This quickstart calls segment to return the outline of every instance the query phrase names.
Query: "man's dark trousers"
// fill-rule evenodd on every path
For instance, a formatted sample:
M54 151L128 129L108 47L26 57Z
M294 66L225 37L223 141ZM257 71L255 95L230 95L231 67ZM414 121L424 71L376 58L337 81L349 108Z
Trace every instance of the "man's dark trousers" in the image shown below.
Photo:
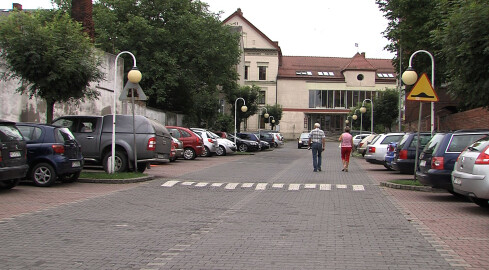
M316 171L321 170L322 156L322 145L321 143L313 142L311 146L313 159L313 163L314 171Z

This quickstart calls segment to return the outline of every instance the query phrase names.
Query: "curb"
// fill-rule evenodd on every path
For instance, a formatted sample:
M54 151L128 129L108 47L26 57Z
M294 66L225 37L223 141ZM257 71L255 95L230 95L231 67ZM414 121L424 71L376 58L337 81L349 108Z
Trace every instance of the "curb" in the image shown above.
M446 190L433 188L428 186L417 186L405 185L388 182L380 182L380 186L388 187L391 188L396 189L409 190L427 192L442 193L446 192Z
M144 177L125 179L98 179L80 178L76 181L78 182L87 183L95 183L114 184L118 184L135 183L147 181L152 180L156 177L152 176L144 176Z

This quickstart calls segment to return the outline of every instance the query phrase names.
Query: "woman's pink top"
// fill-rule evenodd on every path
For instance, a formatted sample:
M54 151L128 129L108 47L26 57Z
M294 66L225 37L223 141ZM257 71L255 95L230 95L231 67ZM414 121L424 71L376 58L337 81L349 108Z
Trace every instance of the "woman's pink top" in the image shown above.
M341 135L342 140L341 141L341 147L352 147L352 138L353 138L351 134L347 132L346 132Z

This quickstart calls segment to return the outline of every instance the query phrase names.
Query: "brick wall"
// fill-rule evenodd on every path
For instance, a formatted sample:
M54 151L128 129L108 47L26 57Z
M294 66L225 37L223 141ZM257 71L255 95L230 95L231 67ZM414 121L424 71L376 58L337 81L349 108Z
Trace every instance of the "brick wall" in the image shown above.
M489 129L489 110L485 108L477 108L470 110L466 111L452 114L446 112L438 111L435 115L435 130L444 131L456 130L463 129ZM421 131L430 131L430 119L429 115L422 116L421 125ZM405 122L404 127L405 131L417 131L417 120L415 121Z

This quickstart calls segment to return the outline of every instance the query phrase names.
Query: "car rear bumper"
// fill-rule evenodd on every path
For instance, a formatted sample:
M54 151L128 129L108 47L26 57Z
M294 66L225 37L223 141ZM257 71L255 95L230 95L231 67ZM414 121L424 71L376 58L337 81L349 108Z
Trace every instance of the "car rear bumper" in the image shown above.
M485 199L489 199L489 179L486 178L485 175L475 175L457 171L452 171L452 180L453 190L457 193L467 196L472 197Z
M25 164L25 165L16 166L0 168L0 181L4 181L14 179L18 179L23 178L26 176L29 166Z
M418 171L416 172L416 176L420 183L424 184L422 185L430 186L434 188L438 188L445 189L451 191L453 191L453 187L451 179L451 171L443 170L436 170L430 169L427 173L423 173Z
M56 164L57 175L62 175L74 173L78 172L82 170L84 165L84 160L82 159L67 159L63 161L57 161Z
M396 161L392 162L392 166L394 169L395 170L402 172L408 172L413 173L414 171L414 160L410 159L399 159Z

